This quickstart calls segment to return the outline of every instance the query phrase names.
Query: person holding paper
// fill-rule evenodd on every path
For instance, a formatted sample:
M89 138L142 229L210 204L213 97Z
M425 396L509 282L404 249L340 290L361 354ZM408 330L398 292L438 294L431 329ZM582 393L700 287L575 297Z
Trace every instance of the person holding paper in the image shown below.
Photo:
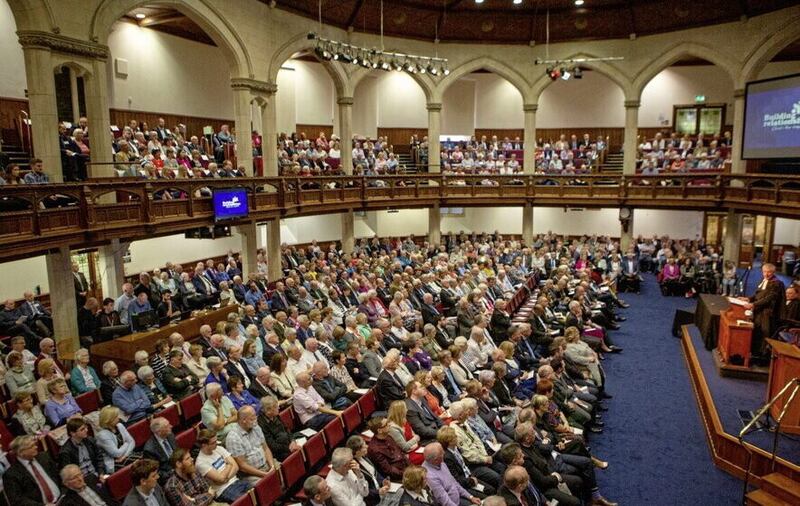
M742 298L748 302L744 307L753 312L752 318L754 323L751 350L755 358L769 362L769 357L764 340L772 336L779 320L785 289L784 284L775 275L776 268L774 264L766 263L762 267L763 278L753 296L748 298Z
M364 498L368 496L369 490L367 482L353 455L352 451L348 448L336 448L333 452L331 459L331 470L325 480L330 487L334 506L366 506Z

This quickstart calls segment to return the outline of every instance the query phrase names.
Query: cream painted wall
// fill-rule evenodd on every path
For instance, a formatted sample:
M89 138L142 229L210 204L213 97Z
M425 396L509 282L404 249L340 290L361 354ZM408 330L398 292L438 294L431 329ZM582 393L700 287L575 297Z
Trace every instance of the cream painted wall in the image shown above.
M295 81L296 73L291 62L287 62L284 66L286 68L279 71L277 77L276 109L276 116L277 132L289 133L294 132L296 128L295 91Z
M377 137L377 128L379 125L379 81L383 81L378 75L369 75L362 79L354 91L353 97L354 101L352 112L352 133L372 138Z
M464 208L464 216L443 215L441 229L443 233L464 231L491 232L497 230L502 234L521 234L522 228L522 207L498 207L496 208Z
M29 290L33 291L38 284L44 294L49 292L49 282L47 276L47 269L45 255L39 256L0 264L0 277L3 281L0 284L0 300L15 299L22 299L24 291Z
M17 27L7 0L0 0L0 55L2 55L3 69L0 73L0 97L19 98L24 98L27 86L23 52L16 35Z
M296 123L300 124L329 125L333 124L335 100L335 91L333 82L326 70L321 64L292 59L287 65L295 69L294 74Z
M230 85L228 66L218 48L176 37L125 22L116 22L113 27L109 40L111 55L109 73L112 83L108 105L113 108L180 114L218 118L233 118L233 95ZM128 60L128 75L124 77L116 73L115 62L116 57Z
M427 128L428 121L425 95L421 87L406 72L372 72L378 76L377 83L377 98L378 126L388 128Z
M464 78L452 84L445 92L443 96L442 120L441 135L473 135L475 127L475 98L476 82L470 78Z
M149 271L156 267L164 265L168 261L175 263L183 263L226 254L229 250L240 251L242 243L240 236L234 231L231 237L215 239L186 239L183 234L167 236L132 242L129 247L131 261L125 264L124 269L127 276L145 270Z
M521 93L509 82L500 76L490 73L470 74L470 79L474 79L476 84L475 89L476 100L475 121L476 128L495 128L499 129L524 128L523 102Z
M774 230L774 239L773 244L780 245L787 245L800 246L800 220L787 219L783 218L776 218Z
M733 83L729 76L720 68L716 66L686 66L670 67L664 70L654 77L643 90L639 115L639 125L643 127L656 127L672 125L673 105L688 104L694 104L696 95L705 95L707 103L725 103L728 107L726 113L726 123L731 124L733 116Z
M800 73L800 61L791 61L787 62L776 62L767 64L762 72L759 74L758 79L767 79L775 77Z
M560 128L568 126L595 127L624 127L624 93L615 83L601 73L594 71L585 71L582 79L559 80L548 85L539 98L536 119L536 128Z

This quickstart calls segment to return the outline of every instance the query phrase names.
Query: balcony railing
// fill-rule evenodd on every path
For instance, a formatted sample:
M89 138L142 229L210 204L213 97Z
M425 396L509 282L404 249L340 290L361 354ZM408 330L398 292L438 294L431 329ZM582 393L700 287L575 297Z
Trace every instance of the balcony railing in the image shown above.
M69 184L0 186L0 252L3 258L14 258L44 251L64 244L73 247L104 241L116 237L132 240L162 234L182 232L189 228L213 225L214 218L209 189L238 186L248 189L250 216L247 221L357 209L379 209L442 206L516 206L528 203L539 206L600 207L624 206L667 209L734 210L798 218L800 214L800 177L759 174L740 175L710 174L644 176L592 175L570 176L525 175L515 176L456 176L426 174L375 177L341 176L298 178L269 178L153 180L111 179Z

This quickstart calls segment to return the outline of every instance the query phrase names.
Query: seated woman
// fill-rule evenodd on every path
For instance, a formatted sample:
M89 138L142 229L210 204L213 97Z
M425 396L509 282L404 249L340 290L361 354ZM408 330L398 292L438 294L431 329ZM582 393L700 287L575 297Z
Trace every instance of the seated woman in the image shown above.
M353 378L345 366L348 357L343 352L336 350L331 354L333 363L330 369L330 375L335 379L344 384L347 388L347 392L352 392L358 388ZM351 346L358 346L354 344L351 344Z
M566 318L565 326L570 327L575 326L579 331L582 339L593 349L604 352L614 352L613 348L609 346L606 340L607 335L604 329L590 320L584 317L583 310L580 304L577 300L573 300L568 305L569 312Z
M199 378L206 378L210 371L207 364L207 358L202 356L203 348L200 344L191 344L189 350L191 358L185 361L185 364L189 369L193 373Z
M76 363L70 374L70 382L73 393L78 395L99 389L101 383L99 377L93 367L89 365L90 356L88 349L82 348L75 353L75 359Z
M105 468L105 473L111 474L136 460L141 455L134 455L135 441L120 420L120 409L114 406L106 406L101 409L99 416L99 423L100 429L95 436L96 443L100 450Z
M415 433L406 418L407 414L407 408L405 401L399 400L391 403L388 412L387 419L389 420L388 435L406 455L408 459L412 464L421 465L424 459L421 453L415 453L419 447L420 437Z
M421 370L429 371L432 366L432 360L430 356L421 346L422 337L420 333L416 332L412 332L409 336L405 344L407 350L403 357L403 362L409 370L415 372Z
M102 399L106 402L110 402L113 396L113 393L116 388L121 385L119 377L119 369L115 362L109 360L103 363L102 370L104 377L101 381L100 390Z
M149 399L151 404L155 410L159 410L165 405L172 401L172 398L166 390L162 383L155 375L153 369L149 366L143 366L138 369L137 376Z
M599 355L594 351L584 342L580 339L580 335L578 329L574 327L570 327L565 330L564 337L567 343L564 353L567 359L579 367L588 371L591 378L598 387L602 387L604 382L604 376L599 363Z
M280 353L276 353L272 358L270 364L271 375L273 382L275 388L282 399L292 399L296 385L296 381L294 377L288 369L286 357Z
M693 261L691 257L686 257L682 262L680 268L680 283L682 286L686 298L692 298L697 292L695 284L696 270Z
M11 395L15 395L18 392L26 392L31 394L35 393L36 383L31 367L25 365L23 361L23 355L19 352L13 351L8 354L6 361L8 369L6 375L6 384Z
M36 393L39 403L43 404L48 400L50 396L47 390L47 386L49 382L59 377L55 363L54 359L43 359L38 363L37 370L39 377L36 383Z
M445 421L446 424L449 419L449 415L443 407L438 397L432 389L433 371L427 371L421 370L414 374L414 380L420 383L428 392L425 397L433 414ZM446 389L444 389L445 393L445 397L449 406L449 400L447 400ZM443 371L439 366L442 376L444 375Z
M266 364L257 349L257 338L251 338L246 339L242 349L242 360L249 371L254 372L262 367L266 367ZM247 332L251 332L251 328L255 329L257 335L257 329L254 324L247 327Z
M205 378L204 385L207 385L211 383L217 383L221 385L223 392L227 394L229 392L228 381L228 375L220 358L216 356L209 356L206 362L210 373Z
M427 469L418 465L412 465L405 469L402 478L402 494L400 500L400 504L411 506L431 506L437 503L426 482L427 474Z
M496 362L502 362L506 364L506 380L512 382L516 387L513 392L516 397L521 398L528 399L535 391L536 384L535 373L527 371L522 371L519 362L514 358L515 346L511 341L505 341L500 344L499 349L502 355L496 351L492 353Z
M13 420L19 424L25 434L36 436L42 436L46 434L50 431L50 426L41 410L40 406L34 404L33 395L28 392L20 391L15 394L14 398L17 409L13 416Z
M47 418L53 427L58 427L66 423L68 419L76 417L81 417L82 412L69 391L66 381L62 378L56 378L48 384L47 389L50 394L50 399L46 402L44 411Z
M227 396L231 401L234 407L237 411L244 406L249 405L253 407L257 414L260 410L261 406L260 402L250 391L245 389L243 380L238 376L231 376L228 381L228 386L229 392Z
M678 294L681 291L680 286L681 271L679 266L677 265L674 257L669 257L666 262L659 275L660 287L663 295L669 296Z

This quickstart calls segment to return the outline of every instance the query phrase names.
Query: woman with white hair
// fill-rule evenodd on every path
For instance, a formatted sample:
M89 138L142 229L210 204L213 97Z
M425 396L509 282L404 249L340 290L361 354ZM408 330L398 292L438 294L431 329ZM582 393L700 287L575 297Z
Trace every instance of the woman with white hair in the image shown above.
M75 365L70 374L70 382L72 390L76 396L88 392L96 390L100 387L100 380L94 368L89 365L90 356L88 349L82 348L75 352Z
M100 429L95 436L97 445L100 449L106 473L111 474L124 467L137 457L134 453L135 441L120 420L120 409L111 405L102 407L99 414L99 423Z

